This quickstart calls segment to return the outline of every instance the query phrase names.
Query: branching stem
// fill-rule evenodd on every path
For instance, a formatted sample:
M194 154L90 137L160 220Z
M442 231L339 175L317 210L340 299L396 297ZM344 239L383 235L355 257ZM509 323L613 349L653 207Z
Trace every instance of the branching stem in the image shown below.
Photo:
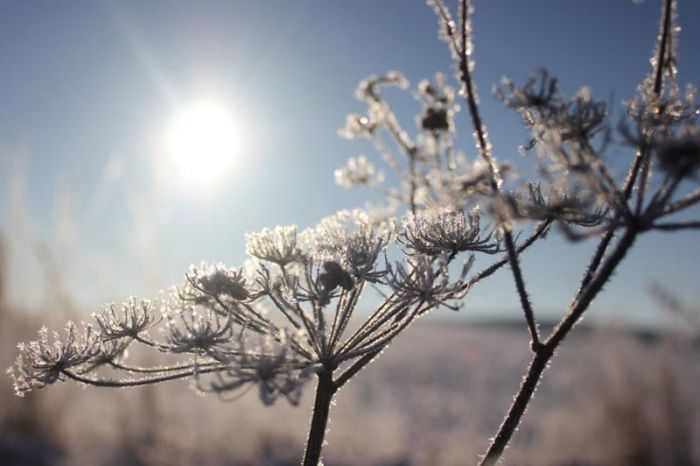
M521 386L510 409L479 466L492 466L497 462L503 453L524 414L545 369L558 347L581 317L603 286L611 276L618 265L622 261L633 244L638 232L633 228L629 228L616 245L614 249L595 275L571 306L569 312L561 321L552 334L539 349L534 356Z
M461 0L460 5L460 37L459 60L460 79L463 83L470 116L479 148L480 154L489 167L491 188L494 194L500 194L498 167L490 153L485 130L479 111L469 64L469 10L470 4L469 0ZM518 260L518 255L510 228L506 226L503 230L505 243L511 268L524 315L531 335L531 345L533 349L539 348L540 344L536 322Z
M614 236L614 230L610 230L603 236L586 271L580 287L575 296L567 314L562 319L546 342L537 349L524 378L523 382L507 415L481 462L479 466L490 466L495 464L501 457L524 413L544 371L556 350L585 312L632 246L640 230L633 220L606 259L605 257ZM629 199L637 177L641 174L636 212L637 217L641 211L647 180L650 158L649 150L642 147L631 168L623 190L623 196L625 200ZM666 51L670 37L672 0L666 0L664 4L661 39L655 77L654 92L660 96L663 83L663 69L665 65ZM464 68L462 59L460 65L462 76L468 76L468 68ZM668 225L668 229L677 229L681 224L661 224ZM695 222L688 222L682 226L696 227ZM527 318L527 305L526 301L523 305ZM521 303L527 296L521 293ZM514 272L517 286L518 275ZM465 9L467 0L462 0Z

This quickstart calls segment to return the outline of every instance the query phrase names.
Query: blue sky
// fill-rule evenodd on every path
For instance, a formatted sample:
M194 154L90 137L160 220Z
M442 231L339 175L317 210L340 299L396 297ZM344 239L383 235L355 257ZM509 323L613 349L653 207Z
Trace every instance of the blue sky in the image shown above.
M338 209L359 206L374 198L370 193L336 187L332 172L350 156L374 153L363 141L345 141L335 134L348 113L364 110L354 98L354 86L369 74L399 69L414 84L440 70L450 75L453 67L445 44L437 39L437 23L430 8L418 0L338 2L286 1L100 1L0 3L0 140L1 178L0 231L10 244L10 291L13 299L29 303L45 303L45 275L36 260L37 243L49 246L66 291L85 307L131 295L149 296L181 279L190 263L218 260L235 266L244 259L244 233L279 224L308 226ZM658 28L658 1L596 0L533 1L493 0L475 2L476 80L479 86L483 114L499 159L518 157L516 148L526 137L517 116L501 107L489 90L504 74L519 81L541 66L558 75L567 94L589 84L595 96L613 103L616 114L649 69L649 57ZM164 185L153 169L158 136L177 110L203 93L223 103L238 122L241 141L234 168L222 184L210 187ZM653 279L682 291L688 299L698 299L697 265L700 255L695 234L645 237L594 306L596 315L647 322L659 316L646 290ZM592 244L570 245L553 237L524 259L536 309L552 316L566 308ZM680 1L680 80L699 83L700 2ZM463 315L511 315L518 302L506 272L473 292ZM398 111L409 128L420 106L396 94ZM473 153L466 116L460 113L457 124L462 148Z

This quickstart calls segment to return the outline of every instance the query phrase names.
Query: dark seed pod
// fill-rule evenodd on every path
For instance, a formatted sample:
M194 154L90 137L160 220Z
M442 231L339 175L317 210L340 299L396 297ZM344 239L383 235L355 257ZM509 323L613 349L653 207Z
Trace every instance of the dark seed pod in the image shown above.
M449 122L447 110L441 109L428 108L421 118L421 125L423 129L430 131L447 131L449 128Z
M330 291L339 286L346 290L351 290L355 284L354 280L350 274L346 271L335 261L328 261L323 263L323 272L319 274L319 281L326 291Z
M681 139L669 141L661 146L657 153L657 157L660 168L666 171L675 173L679 176L683 176L692 175L700 166L700 138L696 137L690 137Z

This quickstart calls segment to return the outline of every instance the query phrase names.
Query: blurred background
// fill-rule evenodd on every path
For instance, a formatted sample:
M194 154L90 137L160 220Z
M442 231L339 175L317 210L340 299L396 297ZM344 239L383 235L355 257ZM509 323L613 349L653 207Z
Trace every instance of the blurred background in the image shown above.
M182 280L190 264L217 260L236 267L245 260L244 233L268 226L291 224L307 227L335 211L379 201L372 193L336 187L332 173L350 156L374 153L367 141L347 141L336 135L347 114L365 110L353 97L357 83L369 75L398 69L414 84L438 71L451 75L453 68L446 44L437 39L437 19L422 1L297 2L271 1L103 1L49 2L0 2L0 363L9 368L17 341L33 338L40 325L58 329L68 319L82 320L104 303L136 296L148 298ZM698 289L699 248L692 232L643 237L591 310L587 323L558 356L507 455L507 465L699 465L697 325ZM331 424L327 463L340 465L453 465L481 453L515 392L527 359L527 336L507 270L476 288L459 313L441 309L415 326L340 395ZM265 410L252 395L221 409L220 400L196 397L183 383L134 391L83 390L63 384L20 400L12 395L9 378L0 379L0 464L297 464L308 422L308 398L299 409L280 405ZM505 75L519 82L542 66L558 76L567 95L587 84L595 97L609 102L614 122L623 117L623 104L650 69L649 59L657 33L659 1L614 0L539 2L498 0L477 3L474 18L476 73L484 115L497 158L523 160L516 149L527 137L517 115L502 108L489 89ZM565 310L593 245L586 242L571 244L555 235L525 256L523 265L538 315L547 323ZM680 1L680 81L699 83L700 2ZM408 94L387 92L405 128L412 129L421 106ZM458 144L471 156L474 152L467 117L457 116ZM609 158L622 165L630 154L615 148Z

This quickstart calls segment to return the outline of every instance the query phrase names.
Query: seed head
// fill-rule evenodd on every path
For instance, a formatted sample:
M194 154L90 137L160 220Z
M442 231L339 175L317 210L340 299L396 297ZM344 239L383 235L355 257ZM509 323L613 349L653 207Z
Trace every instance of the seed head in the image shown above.
M247 253L262 260L271 262L283 267L291 263L300 261L305 257L297 242L297 226L278 226L273 230L266 228L258 233L250 233L246 234L246 249Z

